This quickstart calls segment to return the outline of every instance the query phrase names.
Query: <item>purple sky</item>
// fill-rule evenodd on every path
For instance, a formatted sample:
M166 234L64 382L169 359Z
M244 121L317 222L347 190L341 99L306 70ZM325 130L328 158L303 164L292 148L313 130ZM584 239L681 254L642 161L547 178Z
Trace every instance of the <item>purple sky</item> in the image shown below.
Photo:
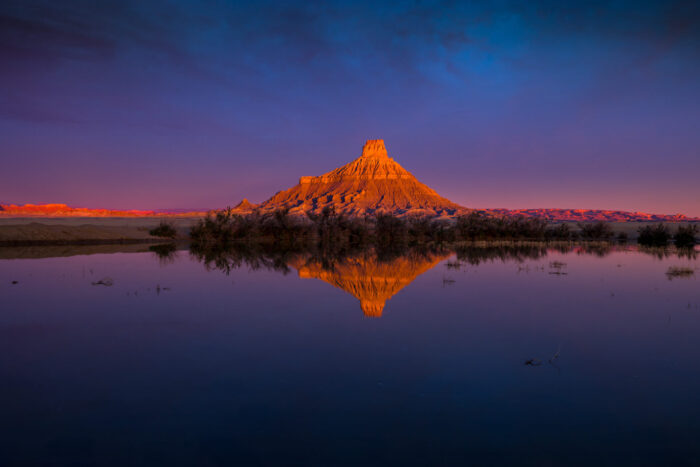
M468 207L536 208L541 207L618 209L700 216L700 7L698 2L480 2L474 6L455 2L271 2L11 1L0 4L0 203L62 202L77 206L113 208L209 208L235 204L244 196L256 203L296 183L300 175L318 175L358 157L365 139L384 138L391 156L441 194Z

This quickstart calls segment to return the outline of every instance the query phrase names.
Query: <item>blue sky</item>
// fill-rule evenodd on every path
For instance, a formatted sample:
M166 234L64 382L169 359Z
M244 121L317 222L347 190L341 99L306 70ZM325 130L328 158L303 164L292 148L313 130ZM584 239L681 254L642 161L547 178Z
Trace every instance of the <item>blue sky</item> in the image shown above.
M300 175L319 175L358 156L365 139L385 138L390 155L440 193L465 206L523 208L546 207L622 209L700 215L700 6L695 2L309 2L29 1L0 4L0 128L3 170L0 174L0 202L64 202L72 205L116 208L221 207L247 197L257 202L295 183Z

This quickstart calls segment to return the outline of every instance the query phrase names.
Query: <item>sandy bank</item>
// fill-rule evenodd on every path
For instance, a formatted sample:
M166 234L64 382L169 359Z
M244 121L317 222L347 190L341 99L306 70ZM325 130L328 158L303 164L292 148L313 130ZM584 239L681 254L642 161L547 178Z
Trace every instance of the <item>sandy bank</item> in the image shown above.
M31 245L108 244L143 243L160 242L164 239L152 236L147 232L158 225L162 218L43 218L39 220L35 218L2 218L0 222L0 245ZM197 220L192 218L173 218L169 220L175 227L178 232L178 238L182 239L186 238L190 228Z

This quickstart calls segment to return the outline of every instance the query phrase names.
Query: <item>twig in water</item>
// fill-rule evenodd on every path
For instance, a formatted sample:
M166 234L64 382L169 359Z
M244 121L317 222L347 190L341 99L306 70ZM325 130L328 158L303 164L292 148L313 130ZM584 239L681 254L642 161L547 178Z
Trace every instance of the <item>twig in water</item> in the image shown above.
M443 276L443 287L446 285L450 285L456 282L454 279L447 277Z
M559 345L557 352L549 359L549 363L553 363L555 360L559 358L560 354L560 347Z

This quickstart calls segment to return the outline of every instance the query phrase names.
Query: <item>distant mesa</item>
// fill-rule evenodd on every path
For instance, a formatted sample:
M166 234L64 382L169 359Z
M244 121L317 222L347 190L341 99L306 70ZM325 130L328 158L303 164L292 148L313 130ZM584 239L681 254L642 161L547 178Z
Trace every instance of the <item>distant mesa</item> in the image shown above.
M380 317L383 312L386 302L422 274L436 266L441 261L447 258L450 254L436 254L403 256L389 261L380 261L375 253L368 253L363 256L347 258L335 264L330 269L319 261L300 257L290 261L289 265L297 269L300 278L320 279L352 295L360 301L360 306L364 314L369 317Z
M205 215L207 211L191 212L177 212L149 210L116 210L104 209L82 208L71 207L65 204L46 204L36 205L32 204L18 205L10 204L12 205L0 205L0 217L152 217L176 215L181 216L188 216L192 217Z

